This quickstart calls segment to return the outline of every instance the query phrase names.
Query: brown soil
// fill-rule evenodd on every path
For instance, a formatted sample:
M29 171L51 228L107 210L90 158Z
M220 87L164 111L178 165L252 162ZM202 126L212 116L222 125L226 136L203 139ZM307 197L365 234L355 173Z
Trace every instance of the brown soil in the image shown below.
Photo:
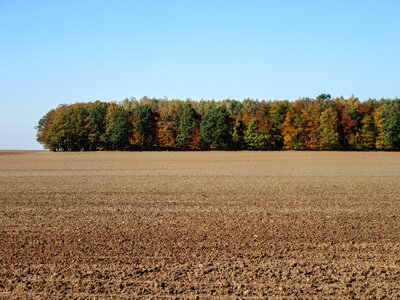
M278 152L175 152L150 153L144 152L82 153L4 152L0 158L0 298L136 298L171 299L272 298L277 299L400 298L400 153Z

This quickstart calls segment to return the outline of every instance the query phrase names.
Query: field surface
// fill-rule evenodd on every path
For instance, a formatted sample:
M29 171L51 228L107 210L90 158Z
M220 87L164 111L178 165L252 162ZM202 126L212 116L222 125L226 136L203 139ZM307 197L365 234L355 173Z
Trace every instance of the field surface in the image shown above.
M139 299L299 299L400 298L400 153L280 152L145 152L65 153L0 151L0 299L36 298L41 299L88 298Z

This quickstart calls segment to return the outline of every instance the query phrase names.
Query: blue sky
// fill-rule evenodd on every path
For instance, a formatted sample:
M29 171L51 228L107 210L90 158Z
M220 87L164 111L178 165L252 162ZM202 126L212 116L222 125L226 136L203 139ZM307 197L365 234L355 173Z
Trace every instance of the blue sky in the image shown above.
M34 126L46 112L60 104L94 100L117 101L130 97L204 98L215 99L234 98L283 99L294 100L301 97L314 97L323 92L338 96L348 97L353 94L361 99L388 97L399 97L400 75L400 1L337 0L333 1L314 0L250 1L197 0L129 1L82 1L0 0L0 149L43 149L36 143Z

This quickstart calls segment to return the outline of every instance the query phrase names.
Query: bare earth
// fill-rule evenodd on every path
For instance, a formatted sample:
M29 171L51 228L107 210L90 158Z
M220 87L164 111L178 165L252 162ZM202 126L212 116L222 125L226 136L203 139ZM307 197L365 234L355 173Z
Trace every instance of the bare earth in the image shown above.
M270 298L277 299L400 298L400 153L279 152L157 152L65 153L0 151L0 298L126 298L181 299L212 298L249 299Z

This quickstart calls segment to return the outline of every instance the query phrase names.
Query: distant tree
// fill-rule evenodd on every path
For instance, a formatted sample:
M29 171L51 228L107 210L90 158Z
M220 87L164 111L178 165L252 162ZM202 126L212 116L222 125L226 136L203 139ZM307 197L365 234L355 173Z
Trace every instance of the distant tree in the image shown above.
M96 102L87 104L87 110L88 118L87 116L88 135L89 143L90 143L89 150L98 150L105 149L107 140L106 133L106 125L107 107L107 103L96 101Z
M241 117L243 105L241 101L239 101L231 99L227 99L223 101L222 100L221 104L226 107L227 110L232 120L236 119Z
M133 144L141 149L150 149L154 147L156 143L156 121L153 115L152 108L149 103L137 106L133 111L133 114L131 119L133 128L133 137L130 141L134 143Z
M161 148L168 149L172 149L176 148L177 144L177 139L178 125L179 117L181 109L181 103L177 101L164 101L159 102L158 111L158 115L159 117L157 122L157 143Z
M193 141L194 136L193 135L196 128L196 124L198 119L197 113L191 105L190 103L186 103L182 109L182 113L179 120L178 127L178 131L177 138L178 147L182 149L190 149Z
M242 120L241 121L240 117L236 117L233 126L232 138L233 144L233 148L237 150L246 148L245 147L244 136L244 128Z
M361 129L358 134L358 146L357 150L373 150L375 149L377 134L373 115L367 115L363 117L362 122L361 120L362 125Z
M69 106L65 105L59 105L55 110L52 116L51 121L51 125L48 129L47 134L47 142L46 146L53 151L70 151L70 131L68 127Z
M282 101L260 101L251 99L214 101L169 100L144 97L139 100L134 98L126 99L120 103L108 103L99 101L58 106L50 111L40 119L36 127L38 140L44 147L53 151L133 150L180 149L184 150L217 149L300 150L400 150L400 99L383 99L379 101L371 99L362 102L353 96L346 100L342 97L333 99L329 94L321 94L315 99L303 98L294 102Z
M283 143L284 139L283 138L281 129L286 117L286 115L289 105L289 101L277 101L271 103L271 107L269 111L268 117L270 121L271 127L271 133L272 137L273 149L278 150L282 150L284 145Z
M76 104L71 106L72 111L69 115L69 122L71 138L74 141L70 144L72 145L70 150L75 151L85 151L89 150L89 146L90 144L89 139L89 135L87 123L88 113L87 114L86 104Z
M46 148L51 149L49 150L55 151L57 150L55 146L51 142L51 135L50 135L53 124L52 124L56 110L52 109L42 117L35 128L37 131L37 141L42 144Z
M331 96L332 95L323 93L321 94L318 96L317 96L316 100L328 101L331 100Z
M242 117L243 125L246 126L252 119L256 117L256 114L259 108L259 103L258 101L247 98L248 99L244 99L242 105Z
M214 107L203 117L200 128L202 137L205 143L209 145L213 149L229 149L232 145L232 123L230 119L229 114L225 107L222 106L218 107Z
M272 137L270 134L262 132L259 127L258 124L258 120L256 119L252 119L246 127L246 128L244 132L244 139L248 148L256 150L270 150L273 148L272 141Z
M321 102L308 99L302 99L296 101L287 112L284 123L282 123L281 128L284 141L284 149L293 150L319 150L321 147L320 124Z
M379 107L379 108L375 110L373 117L374 119L374 123L376 130L376 137L375 148L378 150L384 150L388 149L388 145L386 143L384 132L382 126L384 121L383 119L382 106Z
M129 141L129 137L131 133L132 129L129 120L129 112L121 107L116 105L112 105L108 107L107 116L107 121L106 134L107 138L108 146L111 150L128 150L130 145Z
M382 130L383 130L385 141L386 144L390 150L400 150L400 99L396 99L392 101L387 101L384 103L382 112L383 118Z
M357 98L353 98L353 97L343 102L343 106L341 110L341 117L340 115L341 122L340 126L341 130L341 141L344 150L357 150L358 138L357 133L361 130L361 121L363 117L361 111L361 106L360 102Z
M294 106L290 106L286 114L285 121L281 124L280 128L282 132L284 148L282 149L289 150L302 150L303 145L302 144L299 137L302 133L302 129L297 129L295 125L297 123L296 118L297 118L297 114L293 107Z
M48 133L49 134L48 145L51 150L58 151L83 151L89 149L89 143L87 125L86 121L87 117L86 105L81 103L77 103L72 105L61 105L57 108L52 117L52 123Z
M331 107L322 112L320 119L321 141L323 151L324 150L339 150L340 146L338 128L339 124L338 115L336 111Z

